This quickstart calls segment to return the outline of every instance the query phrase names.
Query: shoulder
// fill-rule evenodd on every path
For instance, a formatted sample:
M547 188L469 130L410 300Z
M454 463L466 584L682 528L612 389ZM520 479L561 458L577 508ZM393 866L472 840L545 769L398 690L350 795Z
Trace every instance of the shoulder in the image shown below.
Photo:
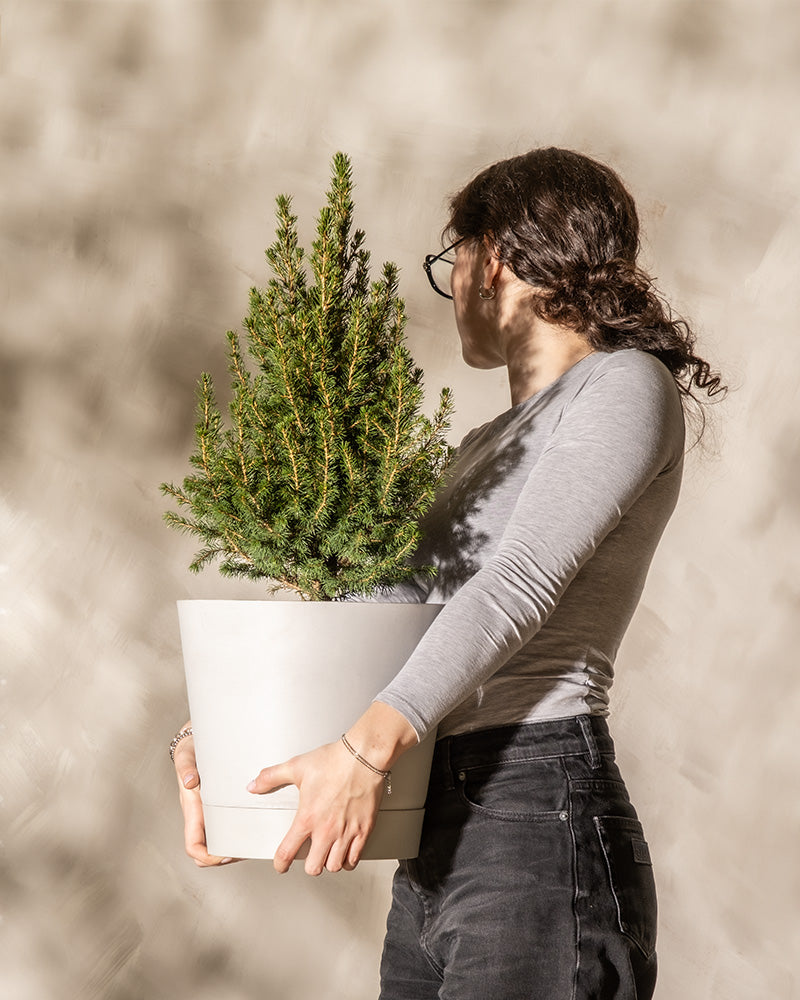
M673 376L664 364L653 355L641 350L632 348L609 352L599 352L595 355L596 363L592 369L592 376L599 378L621 376L631 380L632 384L644 384L663 391L664 386L677 392Z
M593 356L593 362L567 407L567 412L572 411L572 419L590 428L602 427L621 447L647 445L661 454L667 464L682 456L685 435L683 407L679 390L671 373L662 362L652 355L637 349L626 349L621 351L599 353Z
M653 355L637 349L625 349L620 351L597 353L595 362L576 394L590 393L594 398L603 398L608 405L628 409L640 407L650 411L655 410L682 416L682 405L678 388L671 373L664 364Z

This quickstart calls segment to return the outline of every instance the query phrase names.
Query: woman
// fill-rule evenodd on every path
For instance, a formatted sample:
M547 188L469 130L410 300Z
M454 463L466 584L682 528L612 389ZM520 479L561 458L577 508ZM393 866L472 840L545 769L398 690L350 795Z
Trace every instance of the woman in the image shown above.
M649 563L679 494L684 444L683 401L695 387L713 395L720 380L695 353L687 324L673 319L637 265L638 223L634 202L612 170L582 155L560 149L541 149L489 166L452 199L448 250L425 260L432 287L453 301L464 360L477 369L507 366L512 408L465 437L448 481L425 520L419 563L437 565L436 579L393 591L387 599L443 602L447 604L404 668L347 732L346 739L261 771L248 788L259 795L291 782L300 788L300 809L274 860L277 871L286 871L303 843L312 839L305 867L310 874L354 868L375 820L386 776L402 753L439 726L420 856L399 864L381 969L383 999L650 998L655 983L655 894L648 846L616 764L605 719L616 651L640 596ZM224 863L207 855L191 739L183 739L175 755L185 815L187 851L200 865ZM449 288L436 269L453 266Z

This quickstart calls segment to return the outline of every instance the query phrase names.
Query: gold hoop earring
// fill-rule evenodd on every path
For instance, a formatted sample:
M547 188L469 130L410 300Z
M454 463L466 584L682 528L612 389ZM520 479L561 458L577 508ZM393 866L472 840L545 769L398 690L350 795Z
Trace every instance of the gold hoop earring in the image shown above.
M496 294L496 290L494 286L491 286L487 291L482 284L479 289L479 297L483 300L490 300L494 298Z

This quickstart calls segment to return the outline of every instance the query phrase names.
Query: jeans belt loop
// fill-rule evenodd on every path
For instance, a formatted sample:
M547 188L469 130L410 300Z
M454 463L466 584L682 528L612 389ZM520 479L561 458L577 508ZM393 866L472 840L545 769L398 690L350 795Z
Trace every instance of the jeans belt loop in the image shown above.
M443 761L442 764L446 790L451 790L455 787L452 769L452 757L451 752L453 737L449 736L444 738L442 742Z
M601 764L600 754L595 736L592 728L590 716L581 714L578 718L578 722L582 731L589 752L590 766L594 769L598 769Z

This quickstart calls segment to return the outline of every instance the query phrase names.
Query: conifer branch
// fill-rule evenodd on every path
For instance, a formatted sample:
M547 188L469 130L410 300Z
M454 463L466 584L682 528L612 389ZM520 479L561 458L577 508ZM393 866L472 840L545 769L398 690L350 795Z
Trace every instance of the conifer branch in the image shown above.
M327 436L323 429L321 435L324 454L323 465L323 480L320 487L320 495L319 504L312 518L314 522L318 521L325 509L328 503L329 483L331 468L331 456Z
M298 467L295 456L294 450L290 442L285 428L281 428L281 434L285 447L285 452L289 459L292 467L293 485L296 492L300 493L300 480Z

